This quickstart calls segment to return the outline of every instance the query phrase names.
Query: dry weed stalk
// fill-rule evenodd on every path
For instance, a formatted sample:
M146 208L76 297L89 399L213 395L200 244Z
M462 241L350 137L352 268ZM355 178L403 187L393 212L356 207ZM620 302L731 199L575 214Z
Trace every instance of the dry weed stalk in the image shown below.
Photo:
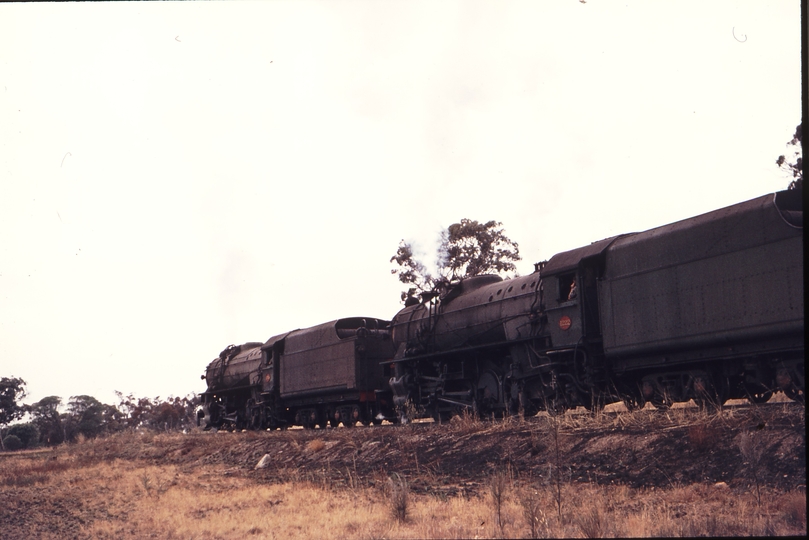
M596 504L590 507L589 512L584 512L576 517L575 522L578 527L585 538L601 538L607 535L607 521L601 510Z
M499 470L490 476L489 481L489 491L494 509L495 517L495 524L499 527L501 534L504 534L504 522L502 518L502 508L506 497L508 485L508 477L505 471Z
M403 523L407 521L409 508L409 488L406 479L395 473L389 479L389 494L391 505L391 509L393 516L398 522Z
M709 449L713 446L717 439L718 434L705 423L699 423L689 427L687 431L687 437L690 444L694 446L694 448L700 451L704 451Z
M457 432L461 434L468 434L480 431L484 424L484 422L478 418L472 410L464 408L461 413L452 417L450 424L454 429Z
M789 523L805 530L807 521L807 513L806 496L805 492L793 491L783 496L780 502L780 508L784 513Z
M523 511L523 515L529 527L530 533L530 538L535 539L542 538L546 538L548 534L549 524L544 512L541 508L542 504L539 492L535 489L529 487L522 491L519 498L520 505Z
M742 432L739 436L738 446L741 454L749 466L749 470L752 472L757 502L761 507L761 493L760 486L762 462L766 448L764 440L760 432L746 431L748 432Z
M562 521L562 473L562 447L561 449L563 435L561 432L561 420L558 414L549 416L550 424L549 435L550 435L553 454L553 463L549 463L549 476L548 480L552 486L553 496L556 503L558 516L559 520Z
M152 483L151 477L145 472L140 476L141 482L144 490L147 496L151 497Z

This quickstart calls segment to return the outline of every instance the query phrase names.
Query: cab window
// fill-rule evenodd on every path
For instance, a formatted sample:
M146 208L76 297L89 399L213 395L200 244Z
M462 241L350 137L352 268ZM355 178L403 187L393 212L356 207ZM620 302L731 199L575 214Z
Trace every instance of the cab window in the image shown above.
M579 293L575 272L559 276L558 302L564 302L577 300Z

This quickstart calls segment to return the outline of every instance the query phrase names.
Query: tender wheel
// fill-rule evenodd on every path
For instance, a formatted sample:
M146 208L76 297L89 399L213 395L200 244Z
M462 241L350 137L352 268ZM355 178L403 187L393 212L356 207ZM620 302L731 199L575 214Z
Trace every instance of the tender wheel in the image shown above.
M344 408L341 408L338 413L340 422L342 423L344 427L349 428L354 427L356 422L351 418L350 411Z
M622 401L627 411L633 411L639 409L643 407L643 403L641 399L635 396L626 395L622 397Z
M652 405L657 409L662 410L667 410L671 407L673 403L671 399L664 395L656 394L651 400Z
M805 403L805 397L804 393L797 389L794 385L784 391L785 395L790 399L797 402L801 403Z
M701 410L718 410L722 406L724 401L721 396L723 393L720 383L720 388L717 388L713 381L715 379L705 375L701 375L694 378L692 382L693 400L697 407Z
M698 409L702 411L714 411L719 410L724 403L714 398L706 397L700 397L696 398L693 398L693 400Z

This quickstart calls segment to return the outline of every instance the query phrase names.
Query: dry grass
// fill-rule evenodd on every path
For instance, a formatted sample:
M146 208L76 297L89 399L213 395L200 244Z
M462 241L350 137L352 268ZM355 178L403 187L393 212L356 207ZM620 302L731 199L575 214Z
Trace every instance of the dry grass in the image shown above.
M130 433L65 447L0 455L0 538L164 538L223 539L250 538L485 538L761 536L806 534L806 498L804 489L779 490L764 473L759 445L772 433L755 418L733 428L732 451L740 465L731 485L714 480L680 482L637 488L604 480L570 477L573 451L584 457L600 452L593 435L598 430L611 459L618 460L614 438L624 430L646 429L633 439L677 432L692 459L707 459L722 446L715 441L735 419L733 410L705 413L688 409L673 409L662 415L650 410L598 415L576 414L535 419L531 424L515 417L492 423L461 416L441 427L451 437L451 445L436 453L424 445L424 427L406 426L385 431L339 430L180 436ZM482 465L473 488L444 489L452 482L436 463L447 458L447 449L472 448L462 459L468 459L489 440L497 441L499 461ZM388 468L362 469L363 461L375 455L391 456ZM253 466L266 452L272 452L273 468L254 472ZM535 469L518 466L524 462L540 463Z
M313 453L321 450L326 447L326 443L321 439L314 439L308 442L306 446L308 451Z
M623 486L563 485L565 504L561 520L557 515L553 491L519 482L499 473L492 477L490 492L475 496L440 497L408 493L403 478L389 485L404 487L405 502L404 518L398 513L395 488L388 494L378 488L330 490L305 481L262 485L249 478L230 474L228 470L193 469L118 461L81 464L81 455L54 461L49 455L37 459L25 456L4 459L0 471L3 486L47 487L58 498L77 497L84 502L74 516L81 519L75 536L90 538L188 538L209 539L264 538L424 538L605 537L764 535L801 535L806 533L806 501L804 492L777 493L764 490L760 506L753 495L700 484L669 489L634 490ZM48 537L36 523L30 522L5 531L4 538L32 536ZM26 491L7 491L6 496L25 497ZM36 520L33 512L23 519ZM493 509L494 491L498 502Z

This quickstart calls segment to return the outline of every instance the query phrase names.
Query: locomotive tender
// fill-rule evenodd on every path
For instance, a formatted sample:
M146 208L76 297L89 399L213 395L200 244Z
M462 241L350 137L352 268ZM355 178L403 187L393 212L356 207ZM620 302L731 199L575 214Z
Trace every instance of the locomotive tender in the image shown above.
M223 351L207 368L208 389L202 396L208 426L275 427L295 424L307 427L402 419L408 416L431 416L439 421L465 409L483 416L563 410L579 406L594 408L622 400L630 409L650 403L664 408L679 400L719 404L736 397L763 403L779 388L792 400L804 401L804 318L801 190L779 192L640 233L620 235L553 256L550 260L536 264L533 274L506 280L492 274L467 278L422 295L422 302L403 308L390 322L373 319L343 319Z
M343 425L350 427L359 422L380 424L384 418L396 420L391 393L387 383L390 373L389 361L393 353L388 321L359 317L342 319L272 337L266 343L254 342L226 348L209 364L203 377L209 386L201 396L203 406L197 421L204 421L205 428L270 429L299 425L306 428Z

